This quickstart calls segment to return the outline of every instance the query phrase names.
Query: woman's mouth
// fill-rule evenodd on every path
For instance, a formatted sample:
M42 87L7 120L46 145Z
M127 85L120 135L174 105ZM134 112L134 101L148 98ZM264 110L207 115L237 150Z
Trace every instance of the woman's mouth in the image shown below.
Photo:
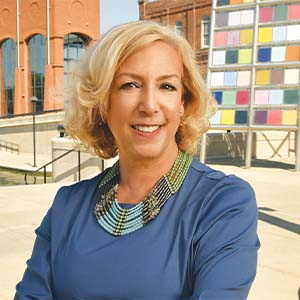
M132 129L133 128L141 132L150 133L151 133L159 129L162 126L156 125L132 125Z

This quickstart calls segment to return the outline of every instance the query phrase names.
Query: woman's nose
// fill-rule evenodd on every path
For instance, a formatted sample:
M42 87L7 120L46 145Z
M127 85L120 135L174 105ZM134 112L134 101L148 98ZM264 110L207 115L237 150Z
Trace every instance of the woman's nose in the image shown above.
M144 88L143 91L140 96L139 107L139 111L144 113L149 114L157 113L159 109L157 94L155 88L150 86Z

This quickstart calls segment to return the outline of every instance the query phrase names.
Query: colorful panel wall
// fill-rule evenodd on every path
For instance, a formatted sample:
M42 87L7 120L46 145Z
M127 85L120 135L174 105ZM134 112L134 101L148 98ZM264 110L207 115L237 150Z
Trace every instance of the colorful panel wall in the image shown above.
M300 1L280 1L226 0L213 1L212 46L209 53L208 76L208 84L219 106L219 110L211 120L211 124L216 127L227 125L241 127L246 127L250 126L294 128L299 125L298 114L300 103L299 95L300 77Z

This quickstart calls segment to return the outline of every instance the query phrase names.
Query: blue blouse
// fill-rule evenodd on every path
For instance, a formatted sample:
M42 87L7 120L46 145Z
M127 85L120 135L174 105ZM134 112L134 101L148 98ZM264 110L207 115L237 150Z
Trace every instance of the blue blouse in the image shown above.
M178 192L169 198L157 217L144 227L132 233L119 237L112 236L100 226L93 212L99 193L97 187L104 173L89 180L85 180L70 186L62 187L58 192L53 203L36 232L37 236L31 258L27 262L27 267L22 280L16 287L15 300L46 300L87 299L91 300L118 299L193 299L197 300L222 299L239 300L246 299L251 285L255 277L259 244L257 236L257 210L254 192L248 183L232 175L227 176L194 160L182 185ZM134 204L119 204L123 207L129 208Z

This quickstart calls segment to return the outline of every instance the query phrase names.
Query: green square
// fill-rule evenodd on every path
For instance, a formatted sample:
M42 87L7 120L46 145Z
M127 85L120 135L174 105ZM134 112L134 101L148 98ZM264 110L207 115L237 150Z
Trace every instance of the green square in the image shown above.
M299 100L298 90L284 90L284 104L298 104Z
M224 91L223 94L222 105L235 105L236 103L236 91Z
M225 62L227 64L236 64L238 61L238 49L231 49L226 51Z
M278 5L274 7L274 10L273 21L283 21L287 20L287 14L288 10L287 9L287 5Z

